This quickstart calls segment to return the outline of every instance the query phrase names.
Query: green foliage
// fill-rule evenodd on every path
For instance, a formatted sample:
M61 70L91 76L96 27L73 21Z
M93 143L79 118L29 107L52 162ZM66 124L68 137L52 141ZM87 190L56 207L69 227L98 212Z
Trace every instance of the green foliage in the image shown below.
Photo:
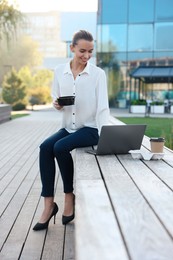
M10 74L9 72L5 78L4 77L2 95L4 101L12 105L13 109L16 110L20 110L25 108L26 104L31 104L32 106L38 104L45 104L51 102L50 89L51 82L53 77L53 73L51 71L47 70L40 70L36 72L32 75L31 71L29 67L25 66L26 67L21 68L18 73L13 69L12 70Z
M45 104L51 102L50 89L51 83L53 78L53 74L51 71L44 69L36 72L33 76L33 84L31 88L28 88L28 92L29 102L32 106L40 104Z
M28 113L24 113L20 114L22 113L18 114L17 112L17 115L15 111L14 114L12 111L11 119L15 119L26 116L31 115Z
M42 63L42 56L38 49L39 48L38 43L32 40L31 37L27 36L22 36L17 38L15 42L10 40L9 44L9 48L7 48L5 43L1 43L1 48L2 52L0 54L0 66L5 66L3 65L9 64L17 70L25 66L31 67L38 66Z
M30 97L29 101L32 106L38 104L45 104L51 101L50 92L50 88L46 86L41 86L43 87L37 87L30 90Z
M2 95L3 99L6 103L10 104L13 106L14 106L19 103L25 104L24 103L26 102L24 101L26 94L26 88L22 81L15 70L13 68L12 71L8 74L7 75L4 80L3 83Z
M163 105L165 103L162 101L153 101L153 103L152 101L150 105Z
M0 0L0 39L1 41L4 37L7 41L13 36L14 36L17 26L22 20L22 16L21 12L16 9L13 5L9 4L8 0Z
M32 88L34 85L34 80L32 75L31 70L28 66L25 66L21 68L18 72L18 76L20 77L27 89Z
M16 103L16 104L12 106L13 111L18 111L23 110L27 107L26 106L25 102L21 103L23 102L20 102Z
M120 89L124 87L123 84L123 76L119 66L118 60L115 55L116 54L110 53L104 53L100 54L97 54L98 65L103 69L104 69L107 75L108 83L108 95L110 103L113 104L115 101L116 96L120 90ZM111 42L110 45L111 49L112 49L116 50L116 46L113 46Z
M41 54L38 50L38 44L35 42L29 37L21 37L16 40L15 43L10 42L10 48L6 48L6 44L1 44L0 59L0 86L2 82L4 76L13 66L16 70L23 69L23 67L25 67L29 70L28 75L25 77L29 77L29 73L31 73L31 68L38 66L42 63L42 58ZM24 73L26 76L27 72L27 71L23 72L21 72L21 77ZM32 81L31 84L32 86Z
M34 104L35 105L39 105L39 97L36 95L32 94L32 95L29 100L30 103L33 109Z
M34 78L34 87L47 86L49 86L51 81L52 81L53 77L53 73L49 70L45 69L44 69L37 71L38 72L34 75L33 80Z
M147 104L146 100L132 100L131 103L131 105L146 105Z

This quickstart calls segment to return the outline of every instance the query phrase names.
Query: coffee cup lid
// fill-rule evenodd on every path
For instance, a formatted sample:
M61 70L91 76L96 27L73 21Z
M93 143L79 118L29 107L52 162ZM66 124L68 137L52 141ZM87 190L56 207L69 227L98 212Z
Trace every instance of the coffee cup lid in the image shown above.
M165 138L161 137L154 137L150 138L150 141L155 142L164 142L165 140Z

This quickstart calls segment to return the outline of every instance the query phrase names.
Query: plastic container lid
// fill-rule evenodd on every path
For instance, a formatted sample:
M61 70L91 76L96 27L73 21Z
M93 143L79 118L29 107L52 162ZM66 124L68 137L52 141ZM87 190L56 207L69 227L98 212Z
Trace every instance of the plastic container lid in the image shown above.
M154 137L150 138L150 141L155 142L164 142L165 140L165 138L161 137Z

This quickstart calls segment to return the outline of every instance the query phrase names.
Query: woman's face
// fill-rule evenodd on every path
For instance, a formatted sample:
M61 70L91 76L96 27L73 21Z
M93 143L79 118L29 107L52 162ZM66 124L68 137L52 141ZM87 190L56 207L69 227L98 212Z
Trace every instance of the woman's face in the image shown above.
M94 43L83 39L79 40L78 40L77 44L75 46L71 45L71 50L74 54L74 60L81 64L81 65L85 65L87 62L92 56L94 45Z

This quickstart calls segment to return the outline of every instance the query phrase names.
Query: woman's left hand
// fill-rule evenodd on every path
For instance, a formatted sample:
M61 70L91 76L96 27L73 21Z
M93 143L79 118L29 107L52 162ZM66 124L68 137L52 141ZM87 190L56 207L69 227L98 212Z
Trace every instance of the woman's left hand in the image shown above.
M54 107L58 110L60 110L64 107L62 106L60 106L57 101L54 101L53 103Z

